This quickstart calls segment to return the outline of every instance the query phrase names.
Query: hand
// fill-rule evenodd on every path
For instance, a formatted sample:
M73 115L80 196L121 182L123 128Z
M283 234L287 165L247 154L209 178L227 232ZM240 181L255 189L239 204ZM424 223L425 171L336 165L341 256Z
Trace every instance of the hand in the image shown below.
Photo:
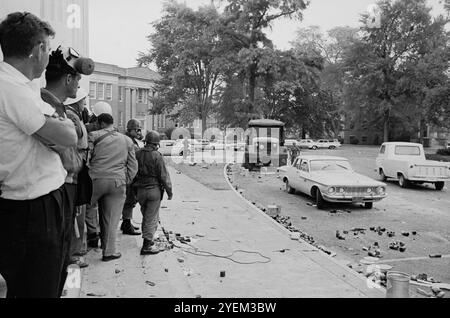
M168 199L169 201L172 200L173 196L173 194L169 194L171 195L168 195Z

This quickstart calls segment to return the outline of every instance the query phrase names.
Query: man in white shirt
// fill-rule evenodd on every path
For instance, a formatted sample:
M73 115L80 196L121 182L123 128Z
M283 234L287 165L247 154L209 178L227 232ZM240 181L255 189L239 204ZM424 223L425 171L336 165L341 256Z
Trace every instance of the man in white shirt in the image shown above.
M0 63L0 272L7 282L9 298L36 297L55 298L60 296L58 289L63 261L62 254L64 230L64 214L63 208L65 197L62 187L67 174L63 167L59 156L49 145L56 147L74 147L77 143L77 136L72 121L58 116L53 108L41 100L39 86L32 81L41 77L49 61L50 39L54 34L52 27L32 14L17 12L8 15L0 24L0 43L5 61Z

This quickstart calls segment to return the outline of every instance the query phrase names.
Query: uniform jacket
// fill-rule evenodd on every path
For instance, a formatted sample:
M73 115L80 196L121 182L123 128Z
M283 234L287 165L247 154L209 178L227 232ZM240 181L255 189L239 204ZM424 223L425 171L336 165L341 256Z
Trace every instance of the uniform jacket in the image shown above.
M146 146L138 151L136 155L139 166L135 181L133 185L136 188L149 188L159 187L167 192L168 196L172 196L172 186L170 176L167 170L163 157L161 153L157 151L156 147L152 146Z
M130 185L135 176L138 168L133 143L128 137L118 132L112 127L89 133L89 147L91 152L91 156L89 164L89 173L92 179L114 179ZM109 135L95 146L94 143L100 137L111 132L113 134Z

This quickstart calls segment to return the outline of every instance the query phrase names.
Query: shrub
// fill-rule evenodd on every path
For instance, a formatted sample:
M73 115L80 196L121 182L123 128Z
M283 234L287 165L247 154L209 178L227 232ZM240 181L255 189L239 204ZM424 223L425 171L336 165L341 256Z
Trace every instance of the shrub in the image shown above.
M450 156L450 149L438 149L437 152L438 155L449 156Z

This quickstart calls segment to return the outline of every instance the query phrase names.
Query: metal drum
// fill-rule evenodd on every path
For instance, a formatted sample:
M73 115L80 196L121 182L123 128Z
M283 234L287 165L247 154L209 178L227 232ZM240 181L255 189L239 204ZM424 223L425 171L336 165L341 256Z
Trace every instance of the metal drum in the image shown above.
M387 273L387 285L386 298L409 298L410 275L400 272L391 271Z

